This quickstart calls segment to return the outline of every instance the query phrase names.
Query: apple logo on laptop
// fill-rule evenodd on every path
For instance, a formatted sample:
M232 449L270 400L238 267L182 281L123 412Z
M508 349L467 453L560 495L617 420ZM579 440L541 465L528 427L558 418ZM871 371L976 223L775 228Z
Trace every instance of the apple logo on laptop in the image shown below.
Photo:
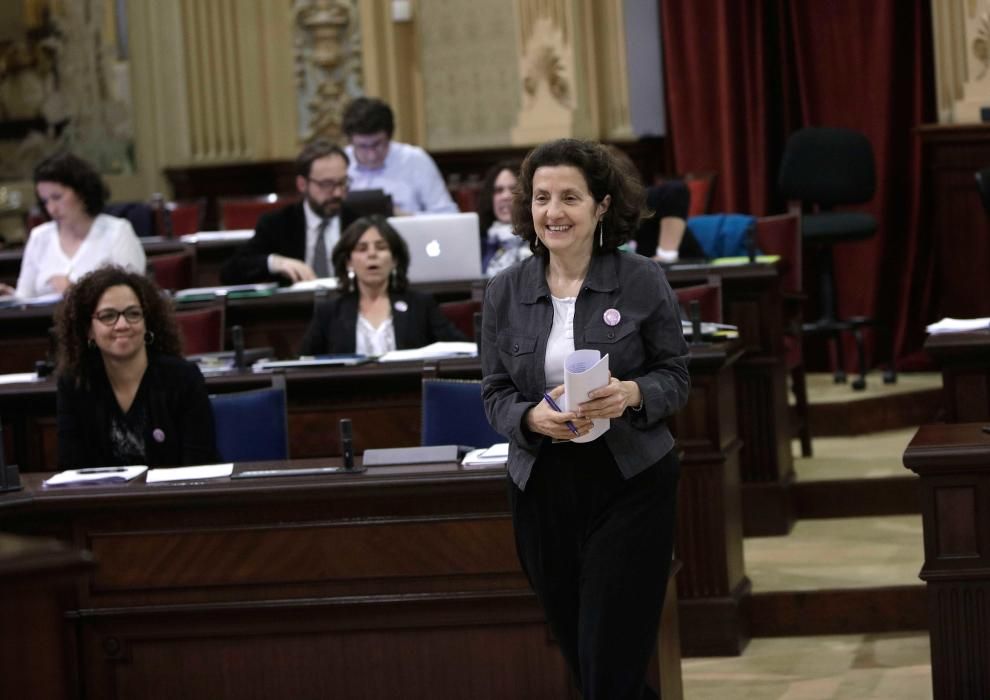
M434 239L426 245L426 252L429 257L438 257L441 253L440 244L438 240Z

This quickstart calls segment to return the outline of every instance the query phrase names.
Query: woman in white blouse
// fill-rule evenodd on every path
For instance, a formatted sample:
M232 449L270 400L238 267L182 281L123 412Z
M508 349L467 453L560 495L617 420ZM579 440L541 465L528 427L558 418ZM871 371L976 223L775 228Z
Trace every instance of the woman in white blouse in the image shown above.
M51 220L34 228L31 232L24 251L16 290L0 289L0 293L13 291L19 298L30 298L50 294L63 294L70 284L87 273L106 264L115 264L143 274L147 265L144 250L129 221L101 213L109 195L108 189L94 169L85 161L69 153L59 153L43 161L34 170L34 180L37 196Z
M442 313L431 295L408 289L406 275L410 259L407 244L383 216L371 216L356 220L342 234L331 255L341 292L318 307L304 338L300 352L305 355L357 353L375 357L393 350L418 348L439 341L465 341L465 337Z

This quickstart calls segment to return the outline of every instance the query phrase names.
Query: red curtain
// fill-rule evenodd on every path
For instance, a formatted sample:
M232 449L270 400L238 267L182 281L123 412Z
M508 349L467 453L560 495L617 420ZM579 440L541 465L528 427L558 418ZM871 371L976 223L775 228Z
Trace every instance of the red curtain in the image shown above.
M784 142L791 132L804 126L841 126L860 130L871 139L876 157L878 190L872 202L864 207L880 221L878 235L864 242L844 244L835 252L840 315L874 315L893 333L893 357L903 361L920 347L931 298L931 242L919 228L921 187L920 144L914 128L933 119L934 110L930 19L927 0L763 0L755 3L732 0L661 0L662 25L669 131L677 171L714 170L719 174L716 210L749 212L760 215L784 210L776 194L776 175ZM891 342L877 346L878 359L890 360Z

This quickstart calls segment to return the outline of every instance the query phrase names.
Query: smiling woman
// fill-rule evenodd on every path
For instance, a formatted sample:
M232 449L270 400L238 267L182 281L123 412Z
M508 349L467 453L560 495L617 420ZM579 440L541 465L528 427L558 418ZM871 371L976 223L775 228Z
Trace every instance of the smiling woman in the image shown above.
M483 396L489 421L498 433L509 437L509 489L517 553L585 699L643 697L647 661L655 644L671 557L679 465L666 421L686 403L690 386L685 345L676 300L657 263L617 249L636 230L644 195L636 174L606 146L564 138L535 148L523 163L513 201L514 231L530 243L535 255L492 277L485 294L482 342ZM576 350L596 350L609 358L610 379L570 411L557 410L563 390L564 359ZM594 440L571 441L589 436L594 419L610 419L610 428Z
M71 286L56 315L59 354L57 404L59 467L68 468L128 465L169 466L202 464L216 461L213 420L205 384L197 366L179 357L179 339L170 305L150 279L118 267L98 268Z

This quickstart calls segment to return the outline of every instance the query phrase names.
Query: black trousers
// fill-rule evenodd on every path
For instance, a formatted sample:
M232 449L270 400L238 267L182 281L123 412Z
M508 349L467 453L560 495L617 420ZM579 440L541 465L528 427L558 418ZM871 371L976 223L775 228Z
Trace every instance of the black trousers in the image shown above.
M632 479L624 480L603 439L588 444L548 443L543 447L524 491L508 482L518 556L585 700L613 700L657 697L645 684L646 668L655 646L672 554L679 464L674 451Z

